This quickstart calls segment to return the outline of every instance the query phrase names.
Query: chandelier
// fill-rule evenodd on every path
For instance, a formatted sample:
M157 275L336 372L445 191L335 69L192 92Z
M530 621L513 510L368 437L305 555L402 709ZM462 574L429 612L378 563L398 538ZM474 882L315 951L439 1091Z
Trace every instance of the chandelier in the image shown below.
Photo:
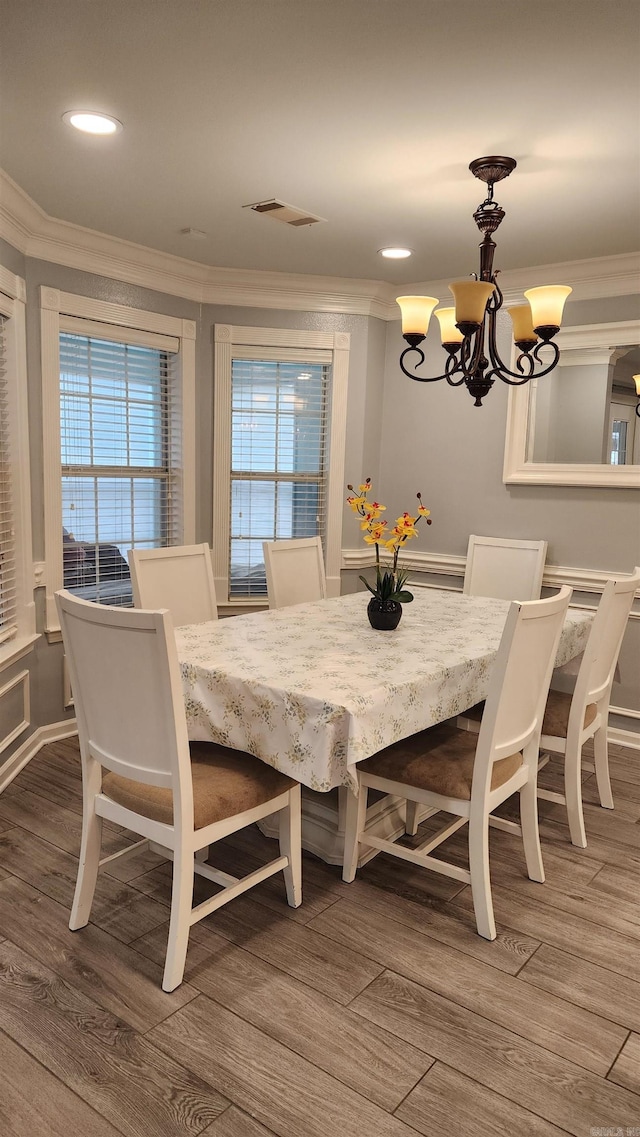
M456 307L436 309L435 315L439 319L442 344L448 356L443 374L435 376L418 375L406 368L404 359L411 354L419 357L413 365L416 369L424 363L425 355L419 346L426 336L431 316L440 301L434 297L406 296L396 298L402 313L402 335L409 345L400 356L400 368L409 378L422 382L433 382L445 379L452 386L465 385L479 407L497 377L507 384L516 386L551 373L559 360L559 349L552 339L559 331L564 303L572 289L567 286L543 286L524 291L526 302L507 308L513 324L514 341L519 352L513 370L502 361L497 349L496 320L504 301L492 266L496 245L492 238L506 213L493 198L494 184L509 176L518 163L511 157L491 156L474 160L469 167L474 176L487 184L488 194L473 215L478 228L484 235L480 247L480 273L471 279L449 284ZM540 357L547 348L551 351L551 359Z

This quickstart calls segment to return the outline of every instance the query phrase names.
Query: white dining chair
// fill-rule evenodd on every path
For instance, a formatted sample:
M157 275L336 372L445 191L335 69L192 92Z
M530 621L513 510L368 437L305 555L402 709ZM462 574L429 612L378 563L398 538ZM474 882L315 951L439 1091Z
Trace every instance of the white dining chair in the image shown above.
M572 693L550 690L542 726L541 750L564 755L564 794L540 788L538 797L566 805L571 840L574 845L584 848L587 844L582 799L582 752L585 742L593 737L595 775L601 806L614 809L609 773L608 750L608 720L611 691L617 662L635 593L640 587L640 566L629 576L612 578L607 581L595 616Z
M269 608L277 608L326 598L326 582L321 537L306 538L263 542L263 549L266 572Z
M254 885L283 870L288 903L296 908L301 902L300 784L249 754L208 743L189 746L183 693L171 618L168 612L113 608L80 600L61 590L56 599L74 693L83 775L83 822L79 868L69 927L77 931L89 921L99 867L150 842L174 862L168 941L162 987L171 992L182 982L190 927ZM196 861L196 853L222 838L274 813L279 813L280 856L241 879ZM141 835L143 840L121 852L99 859L103 818ZM194 871L223 886L221 891L192 908Z
M500 598L510 600L529 601L539 599L547 550L547 542L477 536L472 534L469 538L463 587L463 594Z
M173 626L216 620L218 616L210 549L207 543L189 546L174 546L150 549L130 549L128 555L135 608L153 609L167 608L171 613Z
M549 752L564 756L564 793L538 788L538 798L565 805L572 844L581 848L587 847L582 796L582 770L591 768L595 773L601 806L614 809L609 773L607 732L611 688L628 618L636 590L640 589L640 567L635 567L633 575L608 579L606 584L587 641L573 691L569 693L551 689L548 695L542 726L540 770L549 762ZM457 718L457 724L467 730L479 732L485 704L481 702ZM592 737L594 741L594 765L582 761L582 751L585 743Z
M491 941L496 935L489 872L489 823L496 806L516 792L520 795L520 825L499 817L499 827L522 834L527 871L531 880L545 881L538 830L536 784L542 717L561 632L572 590L564 586L556 595L548 599L511 605L492 673L481 728L478 736L445 722L392 745L357 766L359 793L347 795L343 880L353 881L362 845L376 849L471 885L478 934ZM428 807L425 817L443 811L457 817L413 849L373 834L366 827L368 789L407 799L414 809ZM469 825L469 870L431 856L430 852L465 824Z

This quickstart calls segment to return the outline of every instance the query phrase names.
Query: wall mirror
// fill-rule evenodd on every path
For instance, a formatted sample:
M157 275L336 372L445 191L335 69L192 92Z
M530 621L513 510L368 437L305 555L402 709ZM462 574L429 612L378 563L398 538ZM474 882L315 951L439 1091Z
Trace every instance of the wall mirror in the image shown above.
M504 482L515 484L577 485L640 488L640 418L635 412L638 403L632 375L640 373L640 320L565 328L559 333L557 341L561 351L559 364L549 376L509 390L504 469Z

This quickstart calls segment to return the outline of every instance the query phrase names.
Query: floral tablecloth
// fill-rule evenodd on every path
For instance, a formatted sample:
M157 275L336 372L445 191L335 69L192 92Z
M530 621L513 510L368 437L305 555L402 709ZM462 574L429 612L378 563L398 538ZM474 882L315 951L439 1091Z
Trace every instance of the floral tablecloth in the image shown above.
M251 753L313 789L324 792L343 784L356 789L353 765L398 740L468 709L486 696L491 672L510 602L440 590L416 589L415 601L404 608L402 620L394 632L375 631L369 627L366 611L368 592L178 628L176 638L184 688L189 736L192 740L208 740ZM593 614L575 609L568 612L556 663L560 666L584 650Z

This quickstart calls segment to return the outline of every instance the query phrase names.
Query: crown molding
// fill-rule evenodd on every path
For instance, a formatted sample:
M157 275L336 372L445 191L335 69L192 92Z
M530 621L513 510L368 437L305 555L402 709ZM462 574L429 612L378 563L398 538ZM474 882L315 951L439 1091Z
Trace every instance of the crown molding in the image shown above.
M382 281L221 268L191 261L49 216L4 171L0 170L0 236L24 255L201 303L297 311L326 312L370 316L389 321L400 319L395 297L402 292L418 292L437 296L442 301L451 301L447 280L393 285ZM523 289L545 283L572 282L574 300L633 294L640 291L640 252L502 272L499 281L507 304L521 298Z
M499 284L506 304L522 300L524 290L546 284L560 284L570 282L573 290L569 303L574 300L596 299L640 293L640 251L597 258L501 271L499 275ZM426 294L436 297L441 301L451 303L451 296L446 279L405 285L407 293Z
M205 304L219 304L298 311L332 312L389 318L395 303L395 287L379 281L221 268L198 263L48 216L5 172L0 170L0 235L24 255Z

